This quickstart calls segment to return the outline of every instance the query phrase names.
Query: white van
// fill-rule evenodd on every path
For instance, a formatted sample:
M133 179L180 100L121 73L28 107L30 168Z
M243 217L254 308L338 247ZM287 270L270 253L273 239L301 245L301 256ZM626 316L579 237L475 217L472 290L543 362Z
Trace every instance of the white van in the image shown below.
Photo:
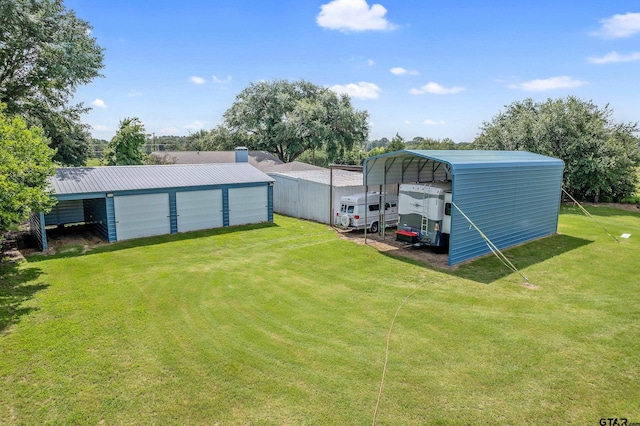
M380 224L383 220L387 227L391 226L393 227L397 226L399 220L398 209L398 196L377 192L369 192L366 197L367 199L368 209L366 213L367 219L367 229L372 233L377 233L380 228ZM360 193L341 197L339 210L335 212L334 225L359 230L365 228L365 193ZM380 206L383 202L385 206L384 212L381 212Z

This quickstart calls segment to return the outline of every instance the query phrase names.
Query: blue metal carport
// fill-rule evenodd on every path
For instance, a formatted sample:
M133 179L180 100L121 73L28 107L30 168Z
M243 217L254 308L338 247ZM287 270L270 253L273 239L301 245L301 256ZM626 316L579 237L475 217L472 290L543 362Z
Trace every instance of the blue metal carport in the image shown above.
M452 200L488 237L500 249L509 247L556 233L558 221L564 163L559 159L523 151L425 150L402 150L368 158L364 163L364 185L368 186L407 183L421 183L450 181L452 185ZM453 265L490 253L490 249L477 231L473 229L458 210L454 208L452 214L448 264Z

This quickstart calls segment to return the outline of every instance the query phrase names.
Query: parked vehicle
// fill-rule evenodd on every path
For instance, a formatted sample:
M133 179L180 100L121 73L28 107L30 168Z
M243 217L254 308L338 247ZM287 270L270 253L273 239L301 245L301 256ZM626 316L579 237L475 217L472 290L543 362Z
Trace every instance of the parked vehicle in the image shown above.
M383 223L388 227L395 227L398 223L398 196L377 192L369 192L366 197L367 206L368 210L366 212L367 229L372 233L377 233L380 229L380 224ZM358 230L365 228L365 193L360 193L341 197L339 210L336 213L334 220L335 225ZM382 212L380 206L384 204L385 208Z
M429 183L401 184L399 191L399 223L396 235L397 240L413 244L441 247L448 247L451 224L452 194L450 182L439 182L437 183Z

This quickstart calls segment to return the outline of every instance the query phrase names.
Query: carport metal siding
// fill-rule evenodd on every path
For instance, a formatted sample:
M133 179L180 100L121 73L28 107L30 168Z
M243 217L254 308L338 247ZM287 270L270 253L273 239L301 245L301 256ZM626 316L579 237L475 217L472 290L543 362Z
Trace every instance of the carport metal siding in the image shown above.
M557 231L557 215L559 210L562 175L562 167L514 166L504 167L470 168L455 171L453 185L453 201L487 236L497 247L501 249L553 234ZM466 219L454 208L452 212L452 221L449 254L449 265L455 264L490 253L490 249L475 229L471 228Z
M482 151L399 151L370 158L365 161L365 184L370 186L381 184L451 180L453 200L500 249L556 233L563 169L563 162L557 159L526 152ZM449 251L449 264L453 265L491 252L486 243L454 207L452 211L451 237Z

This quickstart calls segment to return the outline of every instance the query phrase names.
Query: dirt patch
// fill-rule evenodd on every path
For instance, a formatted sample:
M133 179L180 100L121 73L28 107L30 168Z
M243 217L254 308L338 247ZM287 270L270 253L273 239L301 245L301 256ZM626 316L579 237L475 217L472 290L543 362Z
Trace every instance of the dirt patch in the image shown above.
M434 249L427 247L414 247L413 245L402 242L395 239L395 229L392 228L386 231L384 239L381 235L377 234L367 233L367 244L381 252L395 256L402 257L427 264L437 268L453 270L457 268L448 265L448 254L435 252ZM338 228L334 228L341 238L351 241L358 244L365 244L365 240L364 231L348 230Z
M93 230L90 226L84 225L76 225L47 229L47 237L48 249L44 252L40 251L38 244L34 237L27 230L13 231L3 237L16 241L16 250L22 256L27 257L32 254L37 253L43 253L46 255L52 255L58 253L72 252L79 253L85 253L93 248L108 243L104 239Z

